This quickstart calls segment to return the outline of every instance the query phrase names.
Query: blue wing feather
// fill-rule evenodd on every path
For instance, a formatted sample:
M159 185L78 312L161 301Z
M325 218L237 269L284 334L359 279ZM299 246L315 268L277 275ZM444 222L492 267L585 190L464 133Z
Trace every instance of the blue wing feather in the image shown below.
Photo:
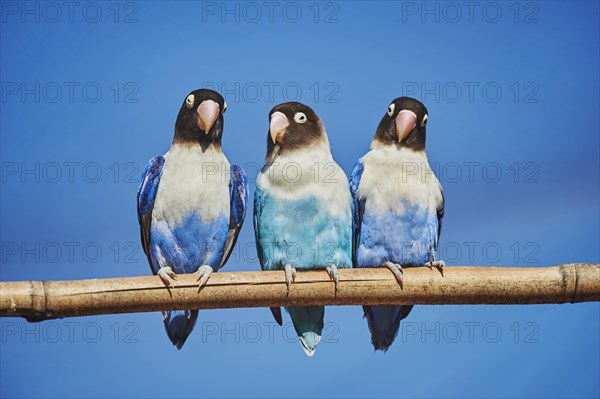
M265 270L264 265L263 252L260 237L260 230L258 225L259 223L264 205L264 193L261 189L257 187L255 191L254 200L254 209L253 220L255 236L255 242L257 250L257 254L262 270ZM282 324L282 315L280 307L271 307L270 309L276 322L281 326Z
M445 206L445 199L442 187L440 186L441 200L437 207L436 212L438 224L437 235L435 242L435 248L434 246L435 251L437 251L439 246L439 240L441 232L442 224L444 216Z
M258 186L255 191L254 200L254 211L253 220L255 236L255 240L259 262L261 266L262 270L264 270L263 253L261 244L260 235L259 223L261 216L264 204L264 193Z
M151 265L150 254L150 233L152 216L152 212L165 160L163 156L158 156L151 159L145 168L141 178L140 184L138 188L137 199L138 220L140 225L141 238L143 249Z
M238 165L231 165L230 178L230 215L229 228L223 258L220 267L222 267L227 261L235 244L245 218L249 195L248 190L247 179L244 170Z
M353 265L357 267L357 255L360 238L360 231L364 212L365 200L357 198L357 192L364 169L364 166L360 160L355 166L350 176L349 182L353 203L353 220L352 224L353 230Z

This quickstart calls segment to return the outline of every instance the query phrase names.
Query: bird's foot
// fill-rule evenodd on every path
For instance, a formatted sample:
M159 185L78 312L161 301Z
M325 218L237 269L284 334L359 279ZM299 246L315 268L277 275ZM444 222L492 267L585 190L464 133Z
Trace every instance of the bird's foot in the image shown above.
M394 275L398 283L403 290L403 270L400 264L395 263L391 262L388 261L383 264L383 266L389 269Z
M295 280L296 274L296 270L292 265L288 264L287 263L284 267L286 284L287 286L287 293L289 294L291 286L291 285Z
M335 288L335 292L337 293L339 281L339 276L337 267L335 264L331 264L331 265L326 267L326 270L334 284Z
M177 276L175 272L173 271L171 267L162 267L162 268L158 270L157 274L165 285L167 287L171 287L175 284L172 284L177 280Z
M431 269L434 267L439 270L443 277L443 269L445 266L445 262L442 260L438 260L440 261L430 261L425 263L425 266Z
M199 291L201 290L208 280L213 272L213 270L211 266L207 265L202 265L204 266L199 267L197 271L193 273L198 275L197 279L199 287Z

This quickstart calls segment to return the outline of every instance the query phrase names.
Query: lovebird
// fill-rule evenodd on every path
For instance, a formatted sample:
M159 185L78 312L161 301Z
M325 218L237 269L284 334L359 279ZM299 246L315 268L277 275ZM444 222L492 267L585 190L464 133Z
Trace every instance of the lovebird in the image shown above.
M225 264L235 244L244 220L248 198L247 180L242 167L230 164L222 149L221 143L226 105L224 98L217 92L201 88L188 94L182 104L177 117L173 142L166 154L152 158L144 170L138 190L137 201L138 218L140 225L142 245L153 273L158 275L168 287L172 286L177 278L177 273L197 273L200 289L207 282L212 272L217 271ZM174 346L180 349L193 329L198 317L198 310L162 311L166 331Z
M332 157L328 138L320 118L309 106L296 102L289 102L275 106L269 113L270 124L267 139L267 152L264 166L258 176L254 200L254 225L258 255L262 270L284 270L289 292L298 270L326 269L336 288L339 280L337 268L352 268L352 200L346 175ZM324 324L324 306L286 307L289 313L303 349L308 356L312 356L320 340ZM270 308L276 320L281 326L282 317L280 308Z
M353 267L364 268L385 267L391 270L402 287L402 266L422 266L435 267L442 271L445 262L435 260L444 214L444 195L440 184L430 167L425 150L426 130L428 111L422 103L410 97L399 97L391 103L377 128L368 153L363 156L355 166L350 178L350 188L353 199ZM401 320L408 316L414 305L379 305L375 306L363 306L364 313L371 335L371 340L375 350L387 351L397 335Z

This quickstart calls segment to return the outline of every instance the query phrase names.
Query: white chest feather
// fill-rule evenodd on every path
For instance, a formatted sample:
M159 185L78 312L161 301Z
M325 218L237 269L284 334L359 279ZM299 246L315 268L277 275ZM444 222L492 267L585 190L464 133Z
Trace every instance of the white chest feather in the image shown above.
M290 154L279 155L272 162L265 165L258 176L257 187L282 200L296 201L314 197L322 203L327 205L327 209L332 216L344 215L351 211L351 195L349 189L347 176L338 164L334 161L328 148L313 148L296 151Z
M384 146L370 150L361 160L364 166L363 172L358 190L358 198L367 198L367 209L374 212L382 212L391 211L398 214L404 213L404 207L409 205L416 205L429 210L435 210L442 201L441 187L428 162L427 156L424 151L415 152L409 149Z
M153 210L153 218L159 220L163 219L173 223L179 223L186 216L195 211L203 221L210 221L224 213L229 217L229 198L230 164L222 151L209 148L203 153L200 146L185 146L174 144L165 155L165 161Z

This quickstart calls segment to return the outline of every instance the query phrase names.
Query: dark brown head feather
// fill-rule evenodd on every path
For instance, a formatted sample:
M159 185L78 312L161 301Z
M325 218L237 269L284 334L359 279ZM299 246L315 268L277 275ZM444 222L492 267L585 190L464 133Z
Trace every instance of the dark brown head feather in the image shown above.
M281 141L278 145L273 142L269 131L267 134L267 159L271 159L276 151L280 154L299 149L308 147L312 145L321 143L326 139L324 129L321 121L317 114L309 107L299 102L286 102L273 107L269 113L269 122L273 113L280 112L284 114L288 119L289 125L286 129ZM302 123L297 122L294 117L301 111L306 117L306 122Z
M426 120L424 126L421 126L424 118L428 113L427 108L418 100L408 97L400 97L395 99L392 103L394 107L392 114L388 115L389 107L386 111L378 126L373 140L386 145L395 145L402 147L413 149L415 151L420 151L425 149L426 133ZM409 110L413 112L417 115L416 127L399 143L396 131L396 116L403 110Z
M174 143L191 145L198 144L202 146L204 151L210 144L220 149L224 123L223 113L225 112L225 100L218 92L207 89L199 89L193 91L186 96L180 108L175 125ZM208 135L198 127L198 119L197 108L204 100L211 100L217 103L220 109L220 114L208 133ZM194 102L190 108L186 104L186 100L192 93L194 96Z

